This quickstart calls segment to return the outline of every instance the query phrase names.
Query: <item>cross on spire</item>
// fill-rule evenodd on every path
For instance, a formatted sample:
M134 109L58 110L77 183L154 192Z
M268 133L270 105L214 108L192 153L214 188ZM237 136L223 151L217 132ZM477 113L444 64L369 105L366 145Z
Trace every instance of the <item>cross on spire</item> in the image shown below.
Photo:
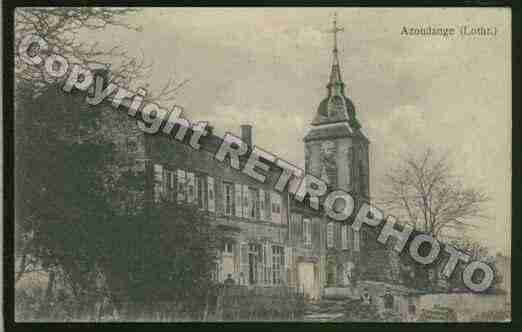
M328 84L328 88L334 88L338 93L342 93L342 90L345 84L342 82L339 62L338 55L337 33L345 30L344 28L337 26L337 13L334 13L333 25L332 29L327 31L328 33L332 33L334 38L333 58L330 79ZM330 90L331 95L334 90Z
M337 12L335 12L334 15L333 26L332 30L327 31L330 33L333 33L334 37L334 45L333 52L336 53L337 53L338 49L337 48L337 33L345 30L344 29L343 27L338 27L337 24Z

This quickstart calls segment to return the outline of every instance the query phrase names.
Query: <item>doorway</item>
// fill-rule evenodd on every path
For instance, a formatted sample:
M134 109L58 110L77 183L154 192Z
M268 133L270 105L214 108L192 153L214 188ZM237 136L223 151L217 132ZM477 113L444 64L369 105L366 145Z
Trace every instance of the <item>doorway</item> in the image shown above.
M298 265L298 281L299 289L303 291L305 295L313 299L317 299L319 296L318 278L317 273L316 264L311 262L299 262Z

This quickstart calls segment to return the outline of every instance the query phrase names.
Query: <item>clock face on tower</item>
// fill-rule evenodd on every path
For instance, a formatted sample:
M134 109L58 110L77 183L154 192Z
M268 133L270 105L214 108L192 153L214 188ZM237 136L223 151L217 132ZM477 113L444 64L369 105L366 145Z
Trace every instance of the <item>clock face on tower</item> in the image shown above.
M323 141L321 145L321 152L326 155L329 156L333 154L334 152L335 147L335 143L332 141Z

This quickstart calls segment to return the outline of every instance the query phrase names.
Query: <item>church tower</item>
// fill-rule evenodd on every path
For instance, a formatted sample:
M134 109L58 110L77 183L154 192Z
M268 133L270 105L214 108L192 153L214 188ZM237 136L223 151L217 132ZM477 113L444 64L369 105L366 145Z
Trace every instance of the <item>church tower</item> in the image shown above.
M341 189L352 193L355 198L364 198L369 199L369 142L361 130L361 126L356 117L356 110L351 100L346 96L344 83L342 79L337 43L337 34L344 29L339 27L335 16L333 23L333 29L329 31L333 34L333 57L330 76L327 85L326 97L320 102L309 131L304 139L305 145L305 164L306 172L322 179L327 182L330 189Z

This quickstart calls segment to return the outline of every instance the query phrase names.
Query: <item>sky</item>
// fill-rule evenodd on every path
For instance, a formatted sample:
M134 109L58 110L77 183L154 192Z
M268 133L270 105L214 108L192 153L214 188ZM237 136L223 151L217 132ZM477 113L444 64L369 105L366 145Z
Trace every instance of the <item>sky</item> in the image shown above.
M99 41L101 45L121 45L132 55L142 55L153 64L149 80L150 90L159 89L171 76L179 81L189 79L178 95L175 103L184 107L184 115L192 121L209 121L219 136L229 131L239 134L239 125L247 123L254 126L254 144L304 168L304 150L303 139L320 101L325 97L332 56L332 35L326 32L331 28L333 13L337 12L339 25L345 28L339 35L340 64L347 95L354 102L358 119L370 141L370 170L371 194L376 197L382 190L383 176L405 152L419 153L429 147L449 152L456 171L467 185L483 188L492 199L486 208L491 220L473 235L494 250L509 254L511 227L511 16L509 9L496 8L175 8L149 8L127 18L128 23L141 26L142 30L138 32L115 28L81 37ZM402 28L429 26L438 27L483 26L497 28L496 36L408 36L401 34Z

